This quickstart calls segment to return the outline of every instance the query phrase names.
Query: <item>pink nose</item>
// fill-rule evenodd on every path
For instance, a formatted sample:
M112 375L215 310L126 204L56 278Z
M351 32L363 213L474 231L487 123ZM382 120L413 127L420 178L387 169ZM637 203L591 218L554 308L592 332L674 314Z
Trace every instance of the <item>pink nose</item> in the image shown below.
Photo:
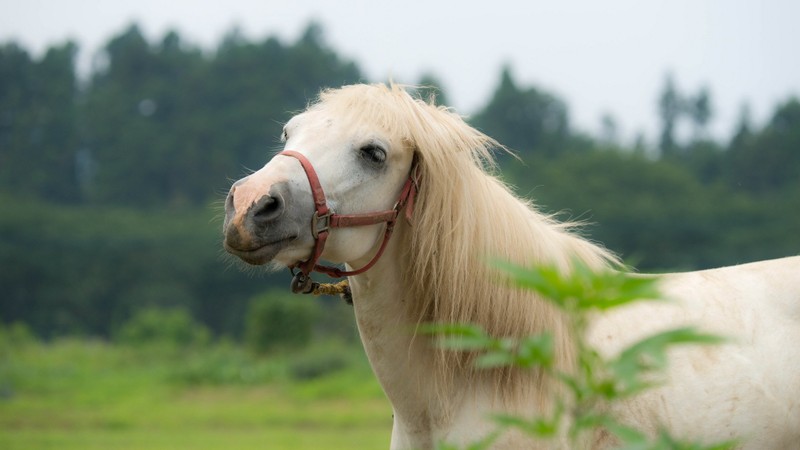
M280 220L285 210L285 183L280 183L272 186L269 193L263 195L255 201L248 204L244 202L237 201L237 191L240 187L238 182L231 188L225 203L225 239L228 246L238 249L245 250L256 245L256 237L264 234L266 230Z

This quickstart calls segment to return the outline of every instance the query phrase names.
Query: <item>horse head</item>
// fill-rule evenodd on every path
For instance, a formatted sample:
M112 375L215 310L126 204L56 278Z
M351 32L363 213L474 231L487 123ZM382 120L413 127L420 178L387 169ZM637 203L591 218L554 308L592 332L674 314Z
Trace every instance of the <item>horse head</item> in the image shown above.
M253 265L273 263L277 266L302 267L305 262L313 269L317 259L362 266L375 256L375 248L384 246L400 210L398 206L408 188L414 156L413 146L388 125L382 127L362 108L353 108L341 93L335 98L319 102L291 119L283 128L283 151L274 156L263 168L235 182L230 190L225 203L224 246L228 252Z

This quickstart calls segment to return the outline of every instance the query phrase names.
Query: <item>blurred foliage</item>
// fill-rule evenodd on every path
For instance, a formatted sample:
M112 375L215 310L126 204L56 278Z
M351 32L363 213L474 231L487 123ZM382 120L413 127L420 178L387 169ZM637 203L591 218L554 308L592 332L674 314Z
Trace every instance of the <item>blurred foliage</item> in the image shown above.
M653 161L644 156L613 151L596 151L585 154L565 155L559 158L527 157L523 164L511 165L503 174L521 194L533 197L543 209L560 211L559 218L586 222L583 232L590 238L605 245L642 270L698 269L791 255L800 253L800 211L792 205L800 204L800 178L792 189L787 188L765 197L737 189L732 189L719 181L704 183L683 165L675 161Z
M502 144L518 152L522 155L535 154L556 155L566 148L566 141L570 138L567 105L555 95L533 87L520 87L513 78L510 66L502 69L500 83L488 104L476 114L472 122L477 128L496 139Z
M153 43L134 24L109 40L87 77L78 77L74 64L79 47L72 42L54 46L37 58L13 41L0 46L0 319L28 324L36 335L48 338L68 334L109 335L141 308L183 308L217 335L243 338L248 301L261 292L285 288L289 277L270 278L253 269L245 274L220 257L219 208L208 206L222 198L231 181L264 164L278 140L282 123L312 100L319 90L365 80L359 68L326 45L321 26L312 22L294 43L271 37L252 42L234 28L213 50L201 50L171 31ZM589 221L585 233L646 270L701 268L800 253L800 101L787 98L763 127L752 123L746 108L730 142L716 142L706 135L714 116L712 89L704 86L688 95L672 76L667 78L658 108L663 134L658 148L651 148L643 138L630 145L620 141L613 118L604 117L604 135L598 139L572 129L567 105L557 94L516 81L511 67L502 67L494 95L471 117L471 123L514 150L522 161L501 155L502 175L522 196L531 197L546 211L563 211L561 217ZM335 315L342 325L317 320L313 332L332 332L346 340L356 338L351 312L322 301L313 307ZM447 104L447 92L434 74L422 74L418 95L436 94L437 103ZM689 123L694 131L688 137L679 131Z
M320 26L311 24L297 42L287 46L273 37L259 43L248 42L235 32L228 35L210 58L181 41L177 33L168 33L158 45L149 44L135 25L106 45L107 66L93 74L89 88L82 98L85 129L82 144L93 166L96 178L87 183L87 198L97 201L138 205L203 204L216 193L226 189L230 179L241 175L243 167L256 168L264 164L269 148L276 145L282 124L292 111L302 109L321 87L342 85L359 81L360 73L353 63L343 61L323 44Z
M719 344L725 342L722 337L703 333L692 327L669 329L643 338L630 344L615 355L605 357L587 338L591 315L598 311L606 311L641 301L664 300L658 290L659 277L634 275L619 271L593 271L579 262L573 264L573 271L568 274L552 266L526 268L501 261L494 263L513 285L537 293L564 313L574 360L565 366L574 368L566 371L556 365L554 338L550 332L519 338L489 336L481 327L471 324L429 324L424 331L436 335L439 346L450 350L477 353L474 363L477 368L513 367L539 370L563 386L564 390L552 389L552 398L544 401L555 406L549 411L543 411L533 418L509 415L498 415L494 417L498 429L481 440L468 446L470 450L488 449L505 432L515 430L541 441L558 440L568 436L571 448L578 448L580 443L594 439L604 431L615 437L618 442L614 448L629 450L718 450L735 448L734 442L706 445L695 442L683 442L661 429L653 436L652 430L638 430L608 412L617 404L665 382L669 351L677 346ZM458 448L448 445L439 445L441 450Z
M7 321L25 320L40 336L48 338L66 334L82 334L108 336L138 310L152 307L185 308L197 319L217 333L240 336L248 299L263 288L266 279L242 274L221 260L219 246L219 225L208 218L214 214L208 209L180 209L149 211L121 208L59 205L37 201L21 202L0 194L0 274L1 293L0 316Z
M137 311L131 319L121 325L115 334L116 341L123 344L137 346L163 346L183 348L194 346L203 346L209 344L211 335L208 328L194 320L186 309L180 308L173 309L150 308Z
M246 318L245 340L250 349L257 353L263 353L277 348L286 349L294 349L304 347L311 339L316 310L315 303L301 296L294 295L288 292L271 292L256 297L250 303Z
M59 46L51 47L39 61L32 60L26 51L13 43L0 46L0 190L17 194L30 195L55 201L75 201L79 195L74 170L74 153L80 146L78 118L79 103L74 61L77 50L76 44L69 43Z
M296 380L309 380L319 378L340 371L353 365L353 361L352 352L345 346L332 341L314 347L310 350L296 357L290 362L289 369L289 373L292 378Z
M39 342L30 327L23 322L14 322L9 324L5 324L0 320L0 361L6 360L15 353ZM4 380L0 380L0 398L4 397L7 387L3 383Z

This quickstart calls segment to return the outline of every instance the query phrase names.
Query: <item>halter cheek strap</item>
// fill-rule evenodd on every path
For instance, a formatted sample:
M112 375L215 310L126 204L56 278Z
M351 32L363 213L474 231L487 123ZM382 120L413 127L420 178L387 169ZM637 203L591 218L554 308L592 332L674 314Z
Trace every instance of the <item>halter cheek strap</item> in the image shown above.
M284 150L279 155L293 157L299 161L306 174L314 201L315 211L312 216L310 225L315 244L309 259L289 267L294 275L292 282L292 290L296 293L310 293L314 288L314 284L309 275L313 270L335 278L357 275L366 272L378 261L385 249L391 236L398 216L405 209L406 218L410 221L413 212L414 202L417 191L416 175L417 161L415 156L409 175L393 209L369 213L353 214L336 214L328 207L324 191L315 170L309 160L299 152L291 150ZM331 228L355 227L379 224L386 223L383 240L378 250L371 260L364 266L356 270L345 271L335 267L321 265L317 264L322 255L329 232ZM298 273L294 274L294 269L299 269Z

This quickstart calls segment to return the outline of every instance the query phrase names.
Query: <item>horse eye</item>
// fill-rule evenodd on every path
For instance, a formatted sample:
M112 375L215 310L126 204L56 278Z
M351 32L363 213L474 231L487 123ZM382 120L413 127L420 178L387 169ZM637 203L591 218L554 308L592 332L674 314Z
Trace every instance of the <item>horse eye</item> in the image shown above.
M377 164L381 164L385 162L386 158L386 153L384 149L378 145L374 144L368 144L361 147L360 150L361 156L371 163Z

